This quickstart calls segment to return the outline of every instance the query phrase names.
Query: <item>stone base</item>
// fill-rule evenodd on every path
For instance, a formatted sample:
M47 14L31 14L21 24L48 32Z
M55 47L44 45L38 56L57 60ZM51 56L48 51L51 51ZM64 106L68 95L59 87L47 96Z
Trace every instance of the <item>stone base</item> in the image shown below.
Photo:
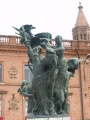
M26 120L71 120L71 118L66 115L59 115L57 116L28 116L27 115Z
M36 118L32 119L30 118L26 118L26 120L71 120L70 117L62 117L58 118Z

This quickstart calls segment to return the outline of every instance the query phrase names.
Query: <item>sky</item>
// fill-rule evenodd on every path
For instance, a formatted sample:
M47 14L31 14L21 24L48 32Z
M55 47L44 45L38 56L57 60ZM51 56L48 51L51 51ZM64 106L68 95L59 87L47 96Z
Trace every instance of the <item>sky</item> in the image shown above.
M57 35L61 35L63 38L64 39L72 39L72 29L75 25L76 19L77 19L78 11L79 1L81 2L83 7L83 11L89 24L90 24L90 12L89 14L90 8L90 0L53 0L0 0L0 34L3 35L16 35L15 33L16 31L11 27L13 26L19 28L22 26L20 25L31 24L37 29L33 29L32 32L34 34L36 34L42 32L47 32L51 33L53 38Z

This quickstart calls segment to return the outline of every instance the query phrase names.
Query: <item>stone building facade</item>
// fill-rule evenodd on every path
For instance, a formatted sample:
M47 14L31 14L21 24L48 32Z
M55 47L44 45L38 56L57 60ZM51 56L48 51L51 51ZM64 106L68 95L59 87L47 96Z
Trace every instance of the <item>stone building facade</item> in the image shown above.
M27 65L28 57L26 48L22 45L19 43L20 37L16 36L10 36L0 35L0 116L2 116L3 120L25 120L26 112L26 102L25 98L20 95L17 91L23 79L25 79L26 69L28 72ZM80 3L79 7L79 10L75 26L72 30L73 39L72 41L68 40L63 40L63 45L65 48L65 56L68 60L73 57L77 57L80 59L80 63L79 68L76 72L75 75L75 77L71 78L69 82L69 97L68 101L70 104L70 110L69 115L71 116L71 120L90 120L90 62L88 58L85 62L86 55L90 53L90 28L82 9L83 8ZM31 77L33 76L29 76L29 78ZM43 54L44 56L44 51Z

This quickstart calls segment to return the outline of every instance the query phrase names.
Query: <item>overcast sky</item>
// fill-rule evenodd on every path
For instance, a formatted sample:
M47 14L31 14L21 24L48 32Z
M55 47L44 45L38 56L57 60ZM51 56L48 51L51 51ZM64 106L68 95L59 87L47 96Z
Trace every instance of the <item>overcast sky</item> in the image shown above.
M72 39L72 29L75 25L76 20L78 12L79 0L0 0L0 34L7 35L15 35L15 33L16 31L11 27L14 26L18 28L22 25L27 24L31 24L37 28L32 31L33 35L34 34L41 32L49 32L52 34L53 38L57 35L59 34L60 35L64 38L62 39ZM87 19L89 24L90 24L90 0L81 0L82 4L84 13Z

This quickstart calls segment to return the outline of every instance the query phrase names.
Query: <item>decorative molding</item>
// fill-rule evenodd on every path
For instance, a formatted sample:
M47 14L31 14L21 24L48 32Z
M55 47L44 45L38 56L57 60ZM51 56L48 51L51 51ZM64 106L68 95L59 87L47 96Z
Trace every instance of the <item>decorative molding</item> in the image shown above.
M5 98L5 93L6 95L7 91L1 90L0 91L0 98L1 100Z
M4 54L8 53L12 54L10 53L22 54L27 54L27 51L23 50L2 50L0 49L1 54L2 53L6 53Z
M80 88L80 85L69 85L69 88Z
M74 94L72 93L68 93L68 96L72 96Z
M18 72L15 66L13 64L8 72L9 74L10 79L11 78L17 78L18 76Z
M19 101L15 99L15 94L12 94L12 100L11 98L8 102L9 104L9 108L7 109L14 111L18 110L19 109L18 105Z
M0 94L6 94L8 92L6 91L0 90Z
M5 83L4 86L20 86L22 84L20 83Z

